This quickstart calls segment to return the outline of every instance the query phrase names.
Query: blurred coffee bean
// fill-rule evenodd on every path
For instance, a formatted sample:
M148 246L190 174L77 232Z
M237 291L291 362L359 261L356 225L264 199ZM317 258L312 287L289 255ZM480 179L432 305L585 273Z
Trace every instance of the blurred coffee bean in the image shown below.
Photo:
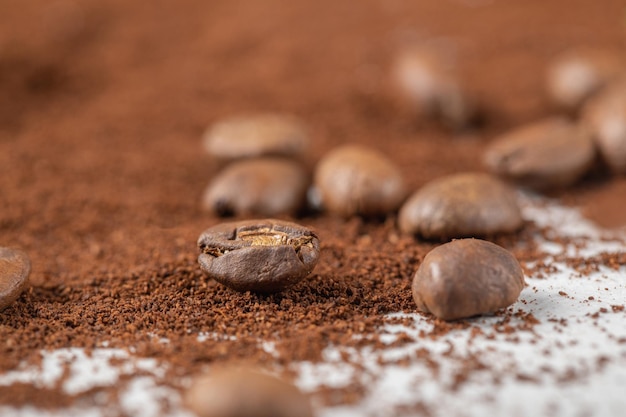
M22 251L10 248L0 247L0 311L2 311L16 300L22 292L26 286L28 281L28 277L30 273L31 265L29 257Z
M312 417L313 414L309 399L294 386L282 380L250 369L231 367L222 367L195 379L185 395L185 404L199 417Z
M233 162L222 170L212 181L204 193L203 202L204 207L215 214L223 216L227 215L250 216L256 215L271 216L294 214L304 205L310 180L306 172L297 162L280 158L268 158L250 159Z
M435 117L440 119L446 124L454 128L466 127L475 119L476 113L475 107L470 101L467 94L463 89L456 73L456 69L451 60L444 59L444 52L431 46L427 47L414 46L403 50L398 53L393 64L392 71L393 80L401 92L418 113L427 117Z
M272 113L244 115L221 120L208 129L203 140L204 146L209 154L219 159L228 160L271 155L290 156L299 156L308 148L309 140L307 131L303 123L298 119L292 116Z
M204 231L197 242L201 251L198 260L202 270L211 278L237 291L251 291L265 293L275 293L297 283L310 274L318 261L320 248L318 236L311 230L295 223L271 219L224 223L214 226Z
M573 123L564 118L554 117L538 122L517 128L495 139L489 146L485 154L485 162L488 168L494 173L528 187L542 190L558 187L565 187L576 183L589 169L593 163L596 155L596 151L589 130L584 127Z
M487 241L475 239L459 239L437 247L427 254L414 276L412 287L413 296L419 310L430 313L443 320L455 320L493 312L501 308L507 307L516 301L524 286L524 277L522 269L513 255L502 247Z
M314 174L314 183L321 199L322 207L331 212L345 217L354 215L373 216L384 215L397 209L405 197L406 193L405 183L399 170L387 157L373 149L357 145L345 145L332 150L319 161Z
M557 56L549 63L546 80L546 87L549 96L554 103L568 110L576 110L590 97L611 80L626 69L624 59L618 54L612 54L606 51L579 48L567 51Z
M604 160L614 173L626 173L626 77L610 84L584 107L582 115L583 123L590 128L594 140Z
M515 192L510 186L487 174L473 173L463 173L440 178L429 183L413 194L400 209L398 220L400 229L405 233L416 234L426 238L437 238L441 239L489 235L506 232L512 232L520 228L523 223Z

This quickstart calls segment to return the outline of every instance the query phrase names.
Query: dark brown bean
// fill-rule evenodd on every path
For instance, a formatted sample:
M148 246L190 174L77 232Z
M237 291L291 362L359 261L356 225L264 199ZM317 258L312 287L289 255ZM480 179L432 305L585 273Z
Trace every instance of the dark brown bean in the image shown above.
M0 247L0 311L2 311L16 300L22 292L26 286L28 281L28 277L30 273L31 265L29 257L22 251L10 248Z
M498 138L491 143L485 154L485 163L492 172L522 185L541 190L572 185L580 179L589 169L593 163L596 155L596 151L589 130L584 127L573 123L564 118L555 117L518 128Z
M213 370L208 374L197 378L185 394L185 404L199 417L312 417L313 414L309 399L294 386L280 379L248 369L231 367Z
M315 232L295 223L271 219L218 224L204 231L197 242L202 253L198 258L201 268L213 279L237 291L251 291L265 293L272 293L280 291L300 281L311 273L319 258L319 241Z
M383 215L396 210L402 202L406 195L405 183L399 170L387 157L372 149L357 145L344 145L333 150L323 157L317 166L314 176L314 184L319 193L323 208L331 212L344 216L360 215L369 216Z
M214 124L206 133L203 140L205 148L209 154L217 158L227 160L273 155L288 156L296 156L302 154L307 149L309 142L307 130L300 120L292 116L273 113L237 116L220 121Z
M463 173L440 178L429 183L412 195L401 208L398 219L400 229L405 233L416 234L426 238L446 238L479 236L514 231L520 228L523 222L515 193L511 187L488 174L474 173Z
M446 320L454 320L492 312L510 305L516 301L524 286L524 274L519 264L511 253L497 245L487 241L475 239L461 239L447 243L436 248L427 254L414 276L412 287L413 296L419 310L432 313L436 317Z
M549 97L558 105L568 110L576 110L590 97L625 69L624 62L619 53L612 53L595 49L579 49L569 50L556 56L549 64L546 79L546 86Z
M300 164L294 161L280 158L261 158L233 162L215 177L204 193L203 204L206 209L218 215L261 216L275 216L287 214L295 214L303 205L306 199L306 193L310 181L309 177Z
M626 78L619 81L609 85L597 96L590 100L583 110L583 121L590 129L594 140L604 160L614 173L626 173Z
M400 51L397 55L393 64L392 73L393 78L400 91L407 99L419 114L432 117L437 117L452 127L458 128L467 126L476 116L475 107L471 102L460 84L455 66L451 59L445 59L444 50L430 46L413 46Z

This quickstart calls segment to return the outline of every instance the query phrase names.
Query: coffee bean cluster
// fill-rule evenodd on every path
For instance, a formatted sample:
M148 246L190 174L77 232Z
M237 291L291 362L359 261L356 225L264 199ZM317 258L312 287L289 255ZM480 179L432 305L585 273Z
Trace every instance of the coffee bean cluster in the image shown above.
M219 216L264 216L295 215L303 207L309 182L309 177L297 158L307 150L309 143L309 136L303 123L293 116L273 113L263 113L247 116L237 116L215 123L207 132L203 140L204 146L208 153L217 160L230 163L209 184L203 196L203 204L205 209Z
M578 49L569 51L555 58L548 68L546 79L546 90L552 101L563 111L563 115L542 120L516 128L495 139L485 154L485 165L494 173L526 187L542 190L571 186L585 176L599 159L615 174L626 174L626 61L623 56L603 51Z
M307 195L308 209L346 218L353 216L376 218L398 212L398 228L402 232L419 238L441 240L484 237L517 232L524 223L513 184L540 190L572 186L591 169L599 153L613 171L619 173L626 170L626 77L622 60L610 55L586 51L571 51L556 58L547 69L547 93L565 113L517 128L494 139L485 151L484 164L491 173L465 172L436 179L410 194L399 168L381 151L360 145L349 144L337 147L321 158L311 175L306 174L296 159L306 149L309 139L302 123L292 116L272 114L233 118L215 124L204 137L205 148L215 157L232 161L212 182L205 194L205 206L218 215L257 216L294 216L303 206ZM293 223L268 219L249 222L226 223L207 230L199 239L201 268L212 278L238 291L278 292L298 282L311 272L319 256L319 242L315 232ZM492 312L514 302L522 288L523 278L518 265L481 240L460 241L436 249L428 259L438 259L442 253L449 257L445 274L436 261L423 262L415 277L414 295L418 308L444 319L454 319ZM456 128L469 126L475 118L477 107L460 81L453 63L441 49L421 45L403 49L393 62L391 73L396 85L421 117L435 117ZM439 291L427 283L434 280L449 292L446 296L434 296ZM472 265L473 253L485 260ZM499 284L501 297L490 296ZM568 116L573 113L581 113L577 120Z

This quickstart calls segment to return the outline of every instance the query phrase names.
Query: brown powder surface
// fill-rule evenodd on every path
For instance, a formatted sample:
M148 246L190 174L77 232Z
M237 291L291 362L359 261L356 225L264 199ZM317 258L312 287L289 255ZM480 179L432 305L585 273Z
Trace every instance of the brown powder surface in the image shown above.
M287 111L309 122L314 140L304 162L310 170L324 153L342 143L357 142L379 149L398 164L412 190L444 174L483 169L480 155L493 137L511 127L555 112L543 92L543 69L548 58L570 45L626 47L623 2L575 0L506 2L438 1L315 1L246 0L134 2L113 0L100 4L70 0L27 2L0 1L0 245L23 248L32 259L31 287L12 306L0 313L0 373L17 368L20 363L38 363L41 350L68 347L133 347L138 355L171 363L166 381L177 388L205 364L243 359L277 369L298 360L318 360L326 345L380 347L375 335L386 313L415 311L410 289L411 277L427 252L440 242L426 242L398 235L394 216L378 220L340 219L321 214L292 219L317 230L323 248L320 261L310 278L283 293L269 296L237 293L204 278L196 262L198 235L221 220L200 211L200 195L220 166L202 152L200 137L207 125L223 116L254 111ZM395 50L409 41L441 37L456 45L460 73L484 108L484 126L464 132L451 132L430 121L416 121L388 85L388 65ZM625 182L601 173L601 180L592 174L581 186L555 194L567 202L585 207L585 212L605 226L624 225ZM31 404L53 408L98 400L93 391L76 398L52 389L17 384L0 388L0 404ZM514 252L528 271L549 273L551 266L531 263L541 258L532 238L547 232L530 223L518 234L492 238ZM319 390L325 404L352 403L364 394L363 386ZM509 326L506 321L517 313L507 310L493 332L510 333L531 329L536 320L531 315L518 318L524 325ZM624 254L609 254L576 264L583 275L587 264L624 265ZM446 323L431 319L434 325L430 338L472 325L468 322ZM452 384L457 388L472 371L489 365L470 357ZM276 356L258 347L263 339L276 342ZM422 351L415 354L436 367L436 361ZM198 333L212 335L210 341L198 342ZM420 403L416 413L429 413Z

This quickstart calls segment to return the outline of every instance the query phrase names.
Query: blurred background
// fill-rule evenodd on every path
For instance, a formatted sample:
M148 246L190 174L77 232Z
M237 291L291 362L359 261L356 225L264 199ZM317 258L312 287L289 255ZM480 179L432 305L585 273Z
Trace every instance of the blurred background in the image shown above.
M328 149L340 143L359 142L378 148L399 164L411 189L441 175L462 170L483 169L479 157L490 138L509 128L556 112L545 91L546 64L553 56L571 47L602 48L624 54L626 43L626 7L622 1L558 0L471 0L415 1L390 0L338 1L163 0L150 2L54 0L0 1L0 234L10 244L34 250L35 278L54 281L61 276L81 276L106 258L107 270L154 256L180 256L191 253L198 231L213 220L200 210L200 193L218 168L202 150L201 137L207 126L223 117L247 112L278 111L296 114L309 124L313 141L305 162L310 169ZM397 94L389 73L395 54L407 45L423 42L438 45L455 66L459 78L482 107L482 125L452 131L433 121L417 119Z

